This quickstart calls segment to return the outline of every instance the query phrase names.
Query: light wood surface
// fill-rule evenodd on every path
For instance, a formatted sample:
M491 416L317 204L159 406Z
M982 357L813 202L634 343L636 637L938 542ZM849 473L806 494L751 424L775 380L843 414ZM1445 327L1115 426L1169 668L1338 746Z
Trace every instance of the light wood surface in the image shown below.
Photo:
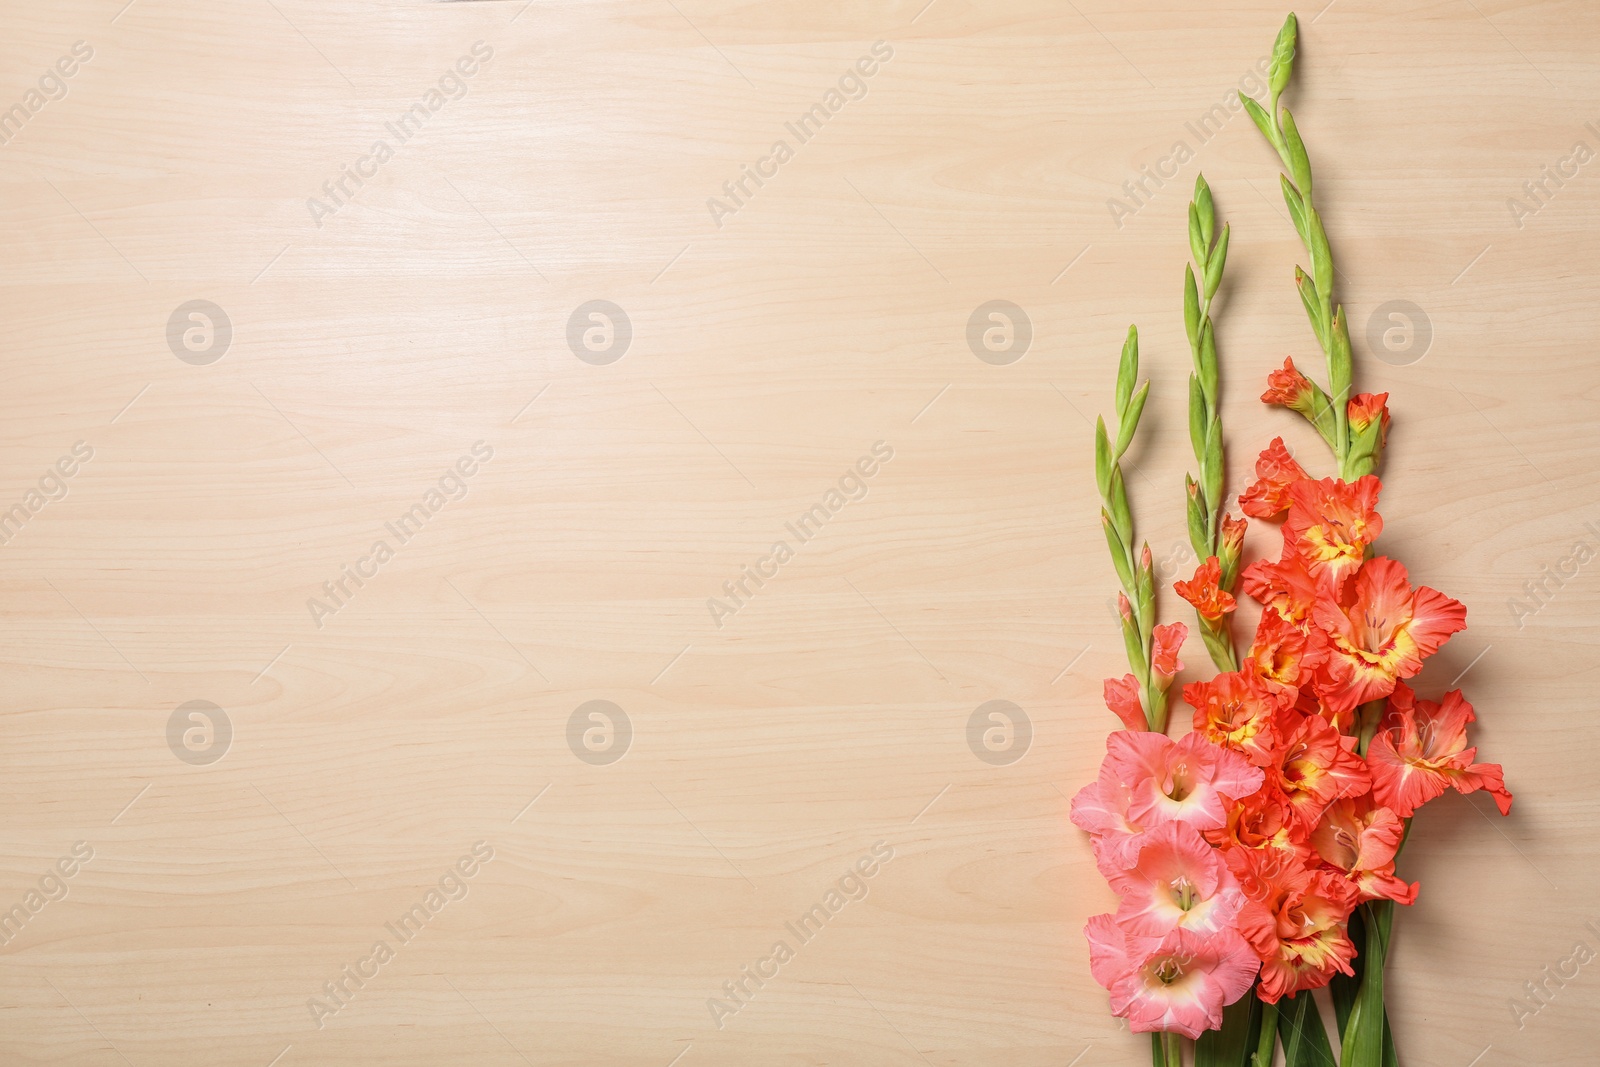
M74 872L0 949L0 1061L7 1065L1062 1065L1145 1064L1149 1044L1120 1030L1088 973L1082 921L1112 901L1066 811L1115 722L1099 703L1100 678L1123 669L1090 465L1090 419L1107 408L1122 331L1139 322L1154 392L1132 482L1138 517L1159 561L1182 566L1185 351L1179 309L1188 187L1202 167L1235 234L1219 315L1232 469L1240 476L1271 434L1313 443L1254 396L1285 352L1317 363L1289 277L1298 250L1276 193L1276 163L1228 98L1267 49L1285 10L1276 4L567 2L318 4L295 0L6 3L0 109L20 101L81 40L93 51L0 149L8 382L0 398L0 510L58 490L0 549L4 699L0 909L23 905L57 863ZM1336 1L1304 22L1294 104L1311 150L1357 341L1361 387L1393 396L1383 548L1470 607L1470 623L1423 679L1439 689L1464 672L1484 757L1502 762L1518 801L1511 819L1454 794L1424 810L1402 863L1423 894L1400 918L1389 986L1405 1064L1592 1064L1600 962L1587 965L1519 1028L1510 1003L1585 943L1599 952L1595 775L1598 563L1586 563L1527 619L1508 603L1600 528L1596 483L1598 161L1517 220L1507 202L1583 143L1600 153L1600 10L1586 3ZM990 364L968 348L968 317L991 299L1025 308L1033 340L1019 361ZM633 335L620 361L581 361L567 345L568 316L591 299L623 307ZM1032 737L1020 761L983 762L968 745L968 719L995 699L1024 709ZM220 360L176 358L168 318L193 299L221 306L233 331ZM620 760L578 759L568 721L592 699L623 708L632 733ZM1432 332L1426 353L1373 358L1366 326L1392 300L1421 308ZM805 143L787 129L881 40L892 53ZM479 443L493 452L403 545L388 529ZM821 502L877 443L892 454L804 544L785 527ZM794 953L740 1011L715 1020L707 1003L782 940ZM169 746L169 722L191 700L223 708L232 741L208 764L205 730ZM306 605L382 539L395 553L326 618ZM781 539L794 556L726 618L707 607ZM807 941L788 928L865 858L862 890ZM783 139L793 152L719 220L706 204ZM336 1012L307 1006L382 941L390 954ZM1117 225L1108 202L1146 167L1178 172ZM478 43L493 52L435 112L426 96ZM443 880L453 893L408 941L389 928ZM336 206L320 188L359 164L375 175ZM420 101L427 121L404 143L386 129ZM1220 103L1219 126L1202 144L1191 125Z

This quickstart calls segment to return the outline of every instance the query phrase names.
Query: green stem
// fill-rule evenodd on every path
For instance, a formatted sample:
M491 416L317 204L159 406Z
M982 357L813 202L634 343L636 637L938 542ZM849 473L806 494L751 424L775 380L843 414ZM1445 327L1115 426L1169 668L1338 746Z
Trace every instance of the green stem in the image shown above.
M1277 1030L1278 1004L1263 1004L1261 1028L1258 1045L1253 1058L1252 1067L1271 1067L1273 1053Z

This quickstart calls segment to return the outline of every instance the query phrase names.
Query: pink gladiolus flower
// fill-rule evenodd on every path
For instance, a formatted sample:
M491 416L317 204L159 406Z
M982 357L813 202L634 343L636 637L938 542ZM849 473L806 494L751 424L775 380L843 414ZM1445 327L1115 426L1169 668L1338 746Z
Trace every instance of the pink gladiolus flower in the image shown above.
M1133 1032L1177 1032L1191 1038L1221 1025L1223 1008L1243 995L1251 986L1260 963L1248 944L1234 931L1202 936L1180 928L1159 939L1130 937L1106 914L1091 917L1084 931L1090 944L1091 971L1096 980L1109 990L1113 1014L1127 1019Z
M1192 825L1173 821L1141 835L1139 852L1134 866L1109 878L1113 888L1123 897L1115 920L1131 936L1159 937L1179 928L1200 934L1211 934L1230 929L1245 900L1242 889L1217 850L1213 849Z

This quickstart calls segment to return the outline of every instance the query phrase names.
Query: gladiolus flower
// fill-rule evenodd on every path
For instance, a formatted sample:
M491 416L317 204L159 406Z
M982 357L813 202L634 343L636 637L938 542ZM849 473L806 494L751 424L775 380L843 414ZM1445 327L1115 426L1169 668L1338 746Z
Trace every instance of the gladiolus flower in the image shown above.
M1419 888L1416 883L1407 883L1395 875L1395 855L1403 839L1406 828L1402 818L1386 806L1374 806L1368 796L1338 799L1324 813L1310 839L1317 854L1325 864L1343 871L1357 889L1361 900L1385 898L1408 905L1413 903Z
M1377 477L1367 474L1352 484L1330 478L1317 481L1306 479L1292 484L1288 489L1290 508L1283 530L1285 549L1291 550L1303 560L1310 575L1335 596L1341 592L1344 582L1364 561L1367 547L1381 534L1382 520L1375 509L1381 484Z
M1456 600L1428 587L1411 588L1404 565L1385 557L1377 557L1363 564L1346 596L1339 601L1322 600L1312 609L1316 623L1328 636L1329 657L1323 669L1327 683L1319 679L1318 694L1329 706L1344 710L1391 694L1398 680L1412 677L1420 671L1425 657L1433 654L1452 634L1466 627L1466 608Z
M1304 717L1273 751L1268 769L1269 780L1282 794L1297 823L1307 830L1313 827L1333 800L1367 792L1372 784L1366 762L1354 751L1357 739L1337 733L1332 726L1319 717Z
M1281 854L1234 850L1226 854L1242 881L1249 901L1240 913L1239 929L1263 961L1257 995L1266 1003L1276 1003L1281 997L1327 985L1336 971L1353 976L1351 961L1357 953L1347 931L1348 915L1357 902L1355 889L1335 871L1311 870Z
M1204 830L1222 825L1231 800L1254 793L1264 780L1262 770L1250 766L1240 755L1210 744L1194 733L1175 743L1163 734L1141 731L1115 731L1107 737L1107 752L1096 781L1080 790L1071 803L1071 821L1092 836L1097 863L1108 877L1133 865L1141 833L1178 820Z
M1246 668L1269 689L1288 694L1291 700L1297 695L1301 686L1307 684L1316 668L1327 658L1325 641L1320 631L1300 628L1275 611L1264 611L1261 616L1255 637L1247 656Z
M1187 635L1187 627L1181 623L1155 625L1152 631L1153 646L1152 657L1152 669L1160 688L1167 689L1176 674L1184 668L1178 654Z
M1381 420L1381 439L1386 438L1390 417L1386 404L1388 393L1372 394L1363 393L1352 398L1347 407L1348 420L1351 428L1355 433L1365 433L1375 421Z
M1290 622L1300 626L1308 621L1319 594L1315 581L1300 558L1291 553L1277 561L1258 560L1245 568L1241 576L1241 584L1246 593L1265 607Z
M1237 751L1257 765L1266 765L1277 742L1275 723L1278 715L1288 705L1283 696L1258 683L1242 672L1227 672L1215 676L1208 681L1187 684L1183 690L1184 700L1194 708L1193 726L1195 733L1211 742Z
M1179 928L1158 940L1129 936L1107 915L1093 916L1084 930L1090 945L1091 973L1109 991L1113 1015L1127 1019L1132 1032L1177 1032L1194 1039L1207 1029L1220 1028L1224 1007L1242 997L1252 984L1260 962L1250 946L1234 931L1202 936Z
M1160 937L1178 928L1201 934L1213 934L1229 928L1246 900L1236 880L1221 857L1193 826L1175 821L1143 834L1135 865L1109 878L1112 886L1123 897L1115 921L1130 935Z
M1248 516L1265 519L1270 519L1282 514L1289 507L1288 486L1307 477L1306 473L1289 453L1281 437L1274 439L1258 458L1255 467L1257 479L1240 497L1240 509Z
M1103 689L1103 695L1107 707L1116 714L1129 731L1143 731L1149 729L1145 711L1141 702L1139 681L1130 673L1119 679L1105 679Z
M1294 365L1291 357L1285 357L1283 368L1268 373L1268 389L1260 396L1263 403L1283 406L1304 414L1310 414L1314 393L1314 386Z
M1191 580L1174 582L1174 588L1180 596L1194 606L1199 615L1209 624L1215 627L1230 613L1236 609L1236 602L1232 594L1220 589L1219 584L1221 575L1219 558L1213 555L1200 565Z
M1476 747L1467 747L1467 725L1476 720L1472 707L1457 689L1446 694L1442 703L1415 699L1409 687L1401 684L1390 699L1387 713L1368 749L1375 800L1402 817L1410 817L1418 807L1452 787L1464 795L1481 789L1490 792L1502 814L1509 814L1513 798L1504 785L1502 768L1496 764L1475 764Z
M1220 828L1203 831L1203 836L1214 846L1225 851L1234 848L1279 852L1299 863L1309 862L1313 854L1303 829L1297 825L1282 794L1271 788L1264 788L1251 796L1235 802L1229 813L1227 822Z
M1127 816L1148 830L1172 821L1188 822L1200 829L1221 825L1225 817L1227 800L1249 795L1259 788L1264 774L1237 754L1211 744L1193 733L1176 742L1162 734L1118 732L1108 737L1108 752L1102 769L1110 769L1119 782L1126 782L1131 792Z

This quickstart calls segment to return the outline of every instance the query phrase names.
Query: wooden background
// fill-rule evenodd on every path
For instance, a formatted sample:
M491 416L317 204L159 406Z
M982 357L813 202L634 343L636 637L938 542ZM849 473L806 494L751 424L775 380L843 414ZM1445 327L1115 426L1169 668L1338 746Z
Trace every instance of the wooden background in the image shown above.
M1235 234L1219 316L1233 471L1277 432L1317 455L1291 418L1254 400L1285 352L1317 365L1290 276L1299 251L1275 190L1277 163L1229 99L1268 50L1285 9L1270 3L720 3L715 0L365 4L295 0L6 2L0 109L26 97L79 40L94 52L0 147L6 383L0 398L0 509L43 504L1 547L3 907L29 916L0 949L0 1061L7 1065L1052 1065L1148 1063L1148 1042L1121 1031L1088 973L1082 921L1112 901L1066 811L1115 721L1099 704L1100 678L1123 668L1090 468L1090 419L1107 409L1122 331L1138 321L1154 391L1132 481L1141 528L1168 576L1188 568L1181 520L1186 352L1179 313L1187 191L1202 167ZM1600 963L1567 963L1579 941L1600 952L1594 765L1600 493L1595 489L1600 188L1600 11L1588 3L1341 1L1305 11L1295 104L1339 262L1365 389L1390 391L1395 414L1382 546L1472 613L1422 681L1437 692L1459 675L1482 720L1477 737L1518 795L1512 818L1453 794L1422 813L1402 865L1423 895L1400 919L1390 981L1405 1064L1592 1064ZM1010 364L981 361L967 342L968 317L991 299L1025 309L1032 343ZM633 335L616 362L579 360L566 339L569 315L592 299L624 308ZM806 144L785 130L881 40L893 54ZM893 455L806 544L785 532L879 442ZM786 930L880 842L893 854L810 942ZM481 441L494 452L403 546L385 531ZM479 43L493 53L405 144L385 131ZM985 762L969 744L968 720L995 699L1027 714L1006 762ZM224 309L232 341L197 353L168 341L168 319L194 299ZM782 939L794 957L719 1028L707 1003ZM315 621L306 603L384 538L396 552L335 613ZM706 204L781 138L794 154L719 221ZM707 607L781 538L795 554L727 618ZM394 157L320 218L306 204L383 138ZM590 748L569 746L569 720L589 700L612 701L628 718ZM334 1012L307 1004L382 941L393 953ZM456 895L407 943L387 929L442 880ZM183 733L190 700L221 707L232 736ZM1511 1003L1565 966L1536 1015ZM480 841L493 860L444 877ZM1564 565L1541 605L1523 590ZM1224 104L1204 144L1191 123Z

